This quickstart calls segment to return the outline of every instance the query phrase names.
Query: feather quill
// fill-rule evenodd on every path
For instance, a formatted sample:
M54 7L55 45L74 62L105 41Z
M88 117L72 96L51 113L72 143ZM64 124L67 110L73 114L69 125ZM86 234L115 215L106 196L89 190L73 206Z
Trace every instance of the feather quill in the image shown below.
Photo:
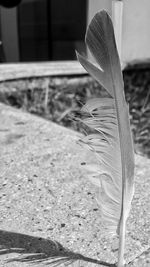
M87 166L90 173L90 180L96 185L100 187L100 192L98 197L98 201L107 230L111 235L117 234L119 238L118 267L124 267L124 257L125 235L126 221L128 217L134 192L134 153L130 127L128 107L124 94L124 87L120 62L117 49L114 35L114 31L111 19L106 11L101 11L94 16L86 32L86 43L97 63L93 64L83 56L77 53L77 57L79 61L89 74L95 78L99 84L103 86L109 95L108 98L93 98L88 100L81 110L82 118L81 117L82 122L94 130L94 133L90 134L79 141L95 153L98 161L98 165L91 165Z

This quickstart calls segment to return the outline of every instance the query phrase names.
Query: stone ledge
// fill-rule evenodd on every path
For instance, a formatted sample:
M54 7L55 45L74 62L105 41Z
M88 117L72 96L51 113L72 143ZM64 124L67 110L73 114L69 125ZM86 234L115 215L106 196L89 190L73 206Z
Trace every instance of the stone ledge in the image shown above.
M52 61L48 62L16 63L1 63L0 66L0 82L11 81L16 80L33 78L46 77L58 77L77 76L75 77L82 76L87 76L88 74L87 72L76 59L73 61ZM150 59L142 59L144 60L133 61L129 63L126 63L122 64L122 70L124 71L133 70L141 70L150 69Z
M12 80L21 79L25 79L33 77L41 77L70 76L74 76L87 75L87 73L78 61L50 61L52 62L30 63L26 63L6 64L0 64L0 82Z
M0 195L0 206L1 211L0 226L1 231L16 232L22 234L27 234L33 236L40 236L57 241L65 247L89 257L111 262L116 261L116 254L115 250L112 246L112 240L107 239L101 221L101 216L95 199L96 189L87 181L85 172L80 167L80 163L85 160L90 156L76 144L79 134L73 131L67 129L45 120L13 108L0 104L0 149L1 153L0 164L0 174L1 178ZM136 189L132 209L128 223L128 230L126 244L126 249L127 261L134 257L149 246L150 204L149 205L150 193L150 181L149 177L150 171L150 160L136 156ZM25 263L16 261L12 262L4 262L15 256L8 248L6 242L1 244L3 249L7 249L8 255L2 253L0 258L1 266L10 267L27 266ZM133 266L140 267L146 267L145 259L142 258L142 263L137 261ZM86 262L82 266L96 266ZM37 266L45 266L43 265L37 264Z

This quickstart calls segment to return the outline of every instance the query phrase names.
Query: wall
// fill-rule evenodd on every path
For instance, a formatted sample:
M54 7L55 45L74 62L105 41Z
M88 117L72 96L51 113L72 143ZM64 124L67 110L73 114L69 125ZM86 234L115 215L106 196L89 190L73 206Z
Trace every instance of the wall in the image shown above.
M123 66L130 62L135 61L144 61L150 59L150 4L150 0L124 0L123 19L122 43L122 60ZM95 13L103 9L107 10L111 15L112 11L112 0L88 0L89 5L88 14L88 20L87 25L89 23Z
M126 63L130 61L137 60L145 60L150 59L150 0L125 0L124 3L124 10L123 31L122 41L123 47L123 61Z

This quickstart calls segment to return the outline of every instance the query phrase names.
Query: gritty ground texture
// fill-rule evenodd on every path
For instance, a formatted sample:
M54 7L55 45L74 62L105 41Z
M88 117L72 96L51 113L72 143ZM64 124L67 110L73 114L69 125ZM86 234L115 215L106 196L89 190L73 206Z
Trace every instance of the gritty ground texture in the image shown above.
M117 246L115 241L106 236L102 222L100 212L95 199L97 189L86 179L86 174L79 164L92 156L84 151L76 144L79 134L75 132L38 117L4 105L0 103L0 174L1 178L0 189L0 266L8 267L43 266L49 262L48 266L56 266L50 264L50 260L55 260L59 258L67 258L69 263L75 258L81 259L80 264L73 266L101 266L100 261L112 263L116 262L117 256ZM137 260L128 266L145 267L150 266L150 242L149 238L150 234L150 189L150 160L140 156L136 156L135 189L135 194L131 211L127 226L126 252L125 255L127 262L131 260L137 256Z

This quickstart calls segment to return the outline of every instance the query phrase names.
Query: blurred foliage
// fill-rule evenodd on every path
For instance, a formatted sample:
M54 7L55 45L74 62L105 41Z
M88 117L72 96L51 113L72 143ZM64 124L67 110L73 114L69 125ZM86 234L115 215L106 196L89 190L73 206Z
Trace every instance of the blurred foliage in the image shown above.
M125 71L124 74L125 91L126 95L127 102L129 103L130 114L131 124L131 129L132 129L135 146L135 150L139 153L148 156L150 159L150 70L146 70L142 69L144 70L138 70L132 71L134 70Z
M84 76L76 78L72 77L56 78L34 78L15 81L0 83L0 101L6 104L14 106L40 116L64 126L82 132L88 131L77 121L72 120L72 115L78 113L81 107L89 97L104 97L108 95L103 88L89 76ZM131 124L134 139L135 149L136 152L147 156L150 158L150 70L124 70L125 94L129 105Z

